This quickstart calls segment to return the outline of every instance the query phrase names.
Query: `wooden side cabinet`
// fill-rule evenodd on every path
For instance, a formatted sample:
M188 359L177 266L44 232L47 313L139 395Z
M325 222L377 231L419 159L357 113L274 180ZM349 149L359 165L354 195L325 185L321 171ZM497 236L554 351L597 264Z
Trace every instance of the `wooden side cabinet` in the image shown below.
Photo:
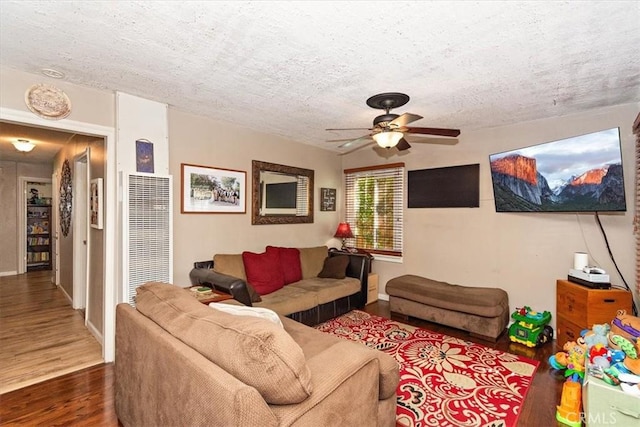
M563 346L567 341L574 341L579 337L582 330L591 329L594 324L610 323L616 315L618 310L624 310L628 313L632 313L632 296L629 291L616 289L605 290L599 289L593 289L564 280L557 280L556 294L557 312L556 324L557 340L559 346Z
M368 283L367 304L373 303L378 300L378 286L379 278L378 274L368 274Z

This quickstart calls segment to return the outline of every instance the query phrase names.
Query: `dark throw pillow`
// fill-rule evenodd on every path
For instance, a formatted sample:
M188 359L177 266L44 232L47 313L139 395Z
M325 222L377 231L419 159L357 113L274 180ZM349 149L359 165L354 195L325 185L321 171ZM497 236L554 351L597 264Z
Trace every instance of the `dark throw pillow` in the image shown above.
M280 264L284 278L284 283L285 285L302 280L302 271L300 257L300 251L296 248L267 246L265 251L270 252L276 251L279 254Z
M242 255L247 281L256 291L260 295L266 295L284 287L284 279L279 258L279 253L275 251L267 252L259 254L245 251Z
M349 257L346 255L336 255L338 256L328 257L325 259L322 271L318 275L319 278L325 278L344 279L346 276L346 270L349 263Z

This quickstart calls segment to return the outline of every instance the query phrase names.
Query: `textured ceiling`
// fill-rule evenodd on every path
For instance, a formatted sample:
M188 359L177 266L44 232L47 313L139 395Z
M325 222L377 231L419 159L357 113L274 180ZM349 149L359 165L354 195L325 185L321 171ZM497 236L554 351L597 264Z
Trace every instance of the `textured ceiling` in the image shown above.
M379 112L366 106L365 99L379 92L404 92L411 96L409 103L394 113L412 112L425 117L412 126L449 127L469 130L561 115L640 100L640 1L580 2L537 1L481 2L459 1L381 2L363 1L341 2L251 2L95 1L75 2L5 1L0 1L0 65L37 74L45 67L65 72L67 82L108 90L116 90L169 104L177 108L294 140L333 149L339 144L324 142L328 139L359 136L363 131L326 132L324 128L368 127Z

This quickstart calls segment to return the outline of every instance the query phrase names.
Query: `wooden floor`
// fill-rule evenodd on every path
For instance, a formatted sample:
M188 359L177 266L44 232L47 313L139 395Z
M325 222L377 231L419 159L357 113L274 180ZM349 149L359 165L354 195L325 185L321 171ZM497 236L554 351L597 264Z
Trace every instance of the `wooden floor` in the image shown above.
M116 426L120 425L115 414L113 394L114 370L113 364L103 364L73 373L0 396L0 425L83 425ZM519 426L529 427L556 426L555 414L556 406L560 401L560 396L563 380L562 376L550 369L546 359L557 350L555 341L537 349L530 349L524 346L511 343L505 334L495 343L471 338L464 332L411 318L407 323L442 333L480 343L486 346L522 355L539 361L540 365L525 400L519 420ZM365 311L385 317L390 317L388 302L380 301L366 306Z
M103 362L101 346L85 326L82 314L72 308L69 301L60 289L51 283L51 271L38 271L12 276L0 277L0 394L4 393Z

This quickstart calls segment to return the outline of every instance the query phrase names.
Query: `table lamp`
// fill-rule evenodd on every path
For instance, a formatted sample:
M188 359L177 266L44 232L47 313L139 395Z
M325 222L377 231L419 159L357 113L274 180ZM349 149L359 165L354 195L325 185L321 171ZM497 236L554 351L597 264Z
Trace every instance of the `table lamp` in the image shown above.
M341 222L338 226L334 237L342 239L342 244L341 251L348 251L346 244L346 238L353 238L354 236L350 228L349 224L345 222Z

